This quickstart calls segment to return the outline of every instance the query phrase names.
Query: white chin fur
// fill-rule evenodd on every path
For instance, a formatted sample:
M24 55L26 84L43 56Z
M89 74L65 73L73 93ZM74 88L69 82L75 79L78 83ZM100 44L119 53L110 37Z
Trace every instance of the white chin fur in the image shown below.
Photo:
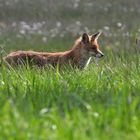
M91 57L92 56L96 56L94 57L98 58L102 57L102 54L98 53L97 54L93 52L90 52Z
M91 57L92 56L95 56L96 58L96 53L92 52L90 52Z
M99 58L101 57L101 54L96 54L96 57Z

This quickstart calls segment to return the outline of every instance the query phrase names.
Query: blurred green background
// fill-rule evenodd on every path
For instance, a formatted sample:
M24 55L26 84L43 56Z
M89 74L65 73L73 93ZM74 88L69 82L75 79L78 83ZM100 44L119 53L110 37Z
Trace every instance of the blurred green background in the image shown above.
M139 38L140 30L140 4L139 0L116 0L118 1L110 0L60 0L62 1L54 0L0 0L0 44L5 47L5 51L21 49L45 50L52 51L65 50L70 48L76 38L84 32L92 34L100 30L103 30L103 35L100 41L104 49L109 49L117 51L119 49L115 49L119 46L124 47L131 50L131 47L135 45L135 39ZM56 43L53 45L54 41Z

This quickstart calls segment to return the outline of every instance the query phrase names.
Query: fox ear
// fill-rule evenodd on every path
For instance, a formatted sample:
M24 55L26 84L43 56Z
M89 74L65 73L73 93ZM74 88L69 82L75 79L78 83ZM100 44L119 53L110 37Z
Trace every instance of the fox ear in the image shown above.
M89 38L87 34L85 33L83 33L82 38L82 42L87 43L89 43Z
M99 39L98 38L102 33L103 32L99 32L97 33L92 35L91 40L92 38L92 41Z

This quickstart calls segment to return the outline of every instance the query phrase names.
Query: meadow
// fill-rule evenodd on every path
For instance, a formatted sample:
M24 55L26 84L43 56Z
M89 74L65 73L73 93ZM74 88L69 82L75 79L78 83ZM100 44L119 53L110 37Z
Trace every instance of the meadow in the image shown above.
M51 0L32 1L22 0L2 0L0 4L0 50L2 57L11 51L20 50L52 51L50 52L68 50L73 44L76 38L80 36L84 32L91 34L96 32L101 29L104 33L99 39L100 48L105 55L104 58L97 60L93 58L92 62L87 69L83 70L73 69L66 69L61 71L57 70L44 70L25 68L13 69L9 69L3 66L0 67L0 140L60 140L133 140L140 140L140 134L140 59L140 19L139 1L127 0L122 1L102 0L97 1L87 0L71 0L67 2L63 0L59 3L55 0L52 2ZM56 5L52 5L55 1Z

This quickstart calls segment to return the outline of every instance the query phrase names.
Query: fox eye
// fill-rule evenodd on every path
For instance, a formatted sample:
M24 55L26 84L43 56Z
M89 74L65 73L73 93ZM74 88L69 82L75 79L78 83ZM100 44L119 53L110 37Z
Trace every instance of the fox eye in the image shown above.
M92 47L92 50L96 50L97 49Z
M96 47L94 46L90 47L94 50L96 50Z
M96 45L92 45L92 49L95 50L97 49L97 46Z

